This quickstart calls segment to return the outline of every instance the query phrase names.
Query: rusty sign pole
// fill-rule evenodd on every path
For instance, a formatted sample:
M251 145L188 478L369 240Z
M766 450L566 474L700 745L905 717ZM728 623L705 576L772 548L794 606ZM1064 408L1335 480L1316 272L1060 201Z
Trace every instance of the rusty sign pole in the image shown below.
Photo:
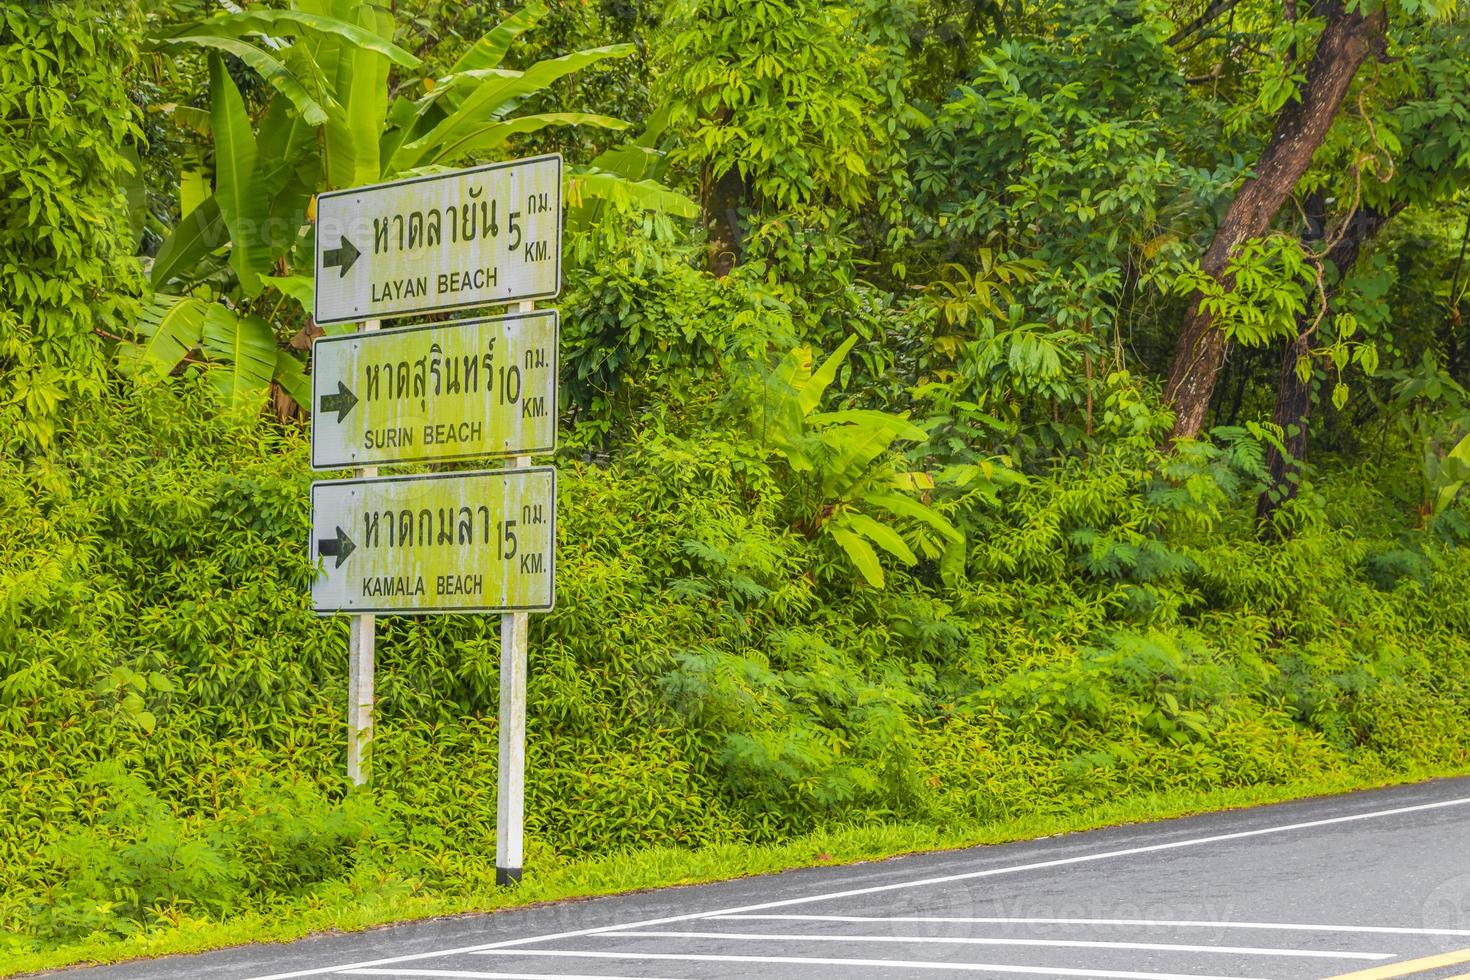
M373 729L375 651L375 613L352 615L349 625L349 683L347 771L353 785L366 785L370 774L370 752ZM375 465L354 469L354 477L376 477L378 469ZM362 322L359 332L374 332L380 329L382 321L374 319Z

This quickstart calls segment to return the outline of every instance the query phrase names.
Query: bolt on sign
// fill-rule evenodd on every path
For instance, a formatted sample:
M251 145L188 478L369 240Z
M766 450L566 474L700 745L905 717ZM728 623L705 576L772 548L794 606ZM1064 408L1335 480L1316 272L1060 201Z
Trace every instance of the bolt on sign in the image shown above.
M313 608L320 613L385 613L411 615L430 613L548 612L554 605L556 474L552 466L486 471L324 481L312 485L311 559L323 568L312 586Z
M559 318L556 309L482 319L317 339L313 354L312 466L320 470L385 463L450 460L550 452L556 447Z
M317 197L316 238L315 321L320 324L386 318L553 297L560 291L562 161L560 155L551 155L321 194Z

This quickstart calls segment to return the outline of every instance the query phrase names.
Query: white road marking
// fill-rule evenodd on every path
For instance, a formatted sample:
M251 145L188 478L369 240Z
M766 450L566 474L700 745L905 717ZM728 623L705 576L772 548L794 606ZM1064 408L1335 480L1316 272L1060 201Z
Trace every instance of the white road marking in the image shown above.
M635 977L612 976L604 974L586 975L560 974L496 973L458 970L424 969L398 970L394 969L356 969L347 972L352 975L405 977L403 976L438 978L465 978L465 980L667 980L667 978Z
M860 958L833 958L786 956L752 956L729 954L639 953L619 951L583 951L528 949L517 948L494 951L481 951L484 955L525 956L634 960L650 960L817 966L849 966L1024 974L1031 975L1108 978L1124 978L1128 980L1261 980L1250 978L1113 970L979 963L959 963L917 960L899 960Z
M600 932L597 937L639 938L644 937L752 940L875 943L918 943L1135 950L1201 953L1225 953L1241 955L1335 959L1386 960L1400 954L1393 953L1345 952L1288 948L1239 947L1116 941L1065 940L989 937L899 936L860 936L841 934L756 934L732 932L655 931L628 930ZM490 950L485 955L495 954L500 951Z
M1311 931L1422 936L1470 937L1470 930L1378 926L1183 920L1016 917L877 916L791 914L720 914L706 917L718 920L757 920L864 923L1001 924L1041 924L1056 925L1239 929L1285 931Z
M540 942L585 936L607 931L641 928L700 919L880 893L894 890L923 887L1134 856L1264 836L1402 815L1470 804L1470 798L1455 799L1189 839L928 878L924 878L741 906L499 941L451 949L389 957L352 963L257 976L247 980L286 980L463 954Z

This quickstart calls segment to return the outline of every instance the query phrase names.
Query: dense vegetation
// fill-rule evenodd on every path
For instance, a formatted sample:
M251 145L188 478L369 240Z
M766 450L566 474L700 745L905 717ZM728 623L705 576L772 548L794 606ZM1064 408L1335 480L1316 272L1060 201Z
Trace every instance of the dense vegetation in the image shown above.
M498 633L491 617L381 619L374 785L349 792L343 774L347 625L309 611L307 412L314 191L554 149L568 162L557 610L532 621L527 808L531 875L618 850L772 843L845 825L970 826L1170 792L1339 785L1470 768L1470 235L1470 12L1448 0L953 3L948 0L607 0L515 8L434 0L294 0L221 13L213 3L37 0L0 14L0 811L0 947L9 957L273 911L278 917L390 896L477 896L493 886Z

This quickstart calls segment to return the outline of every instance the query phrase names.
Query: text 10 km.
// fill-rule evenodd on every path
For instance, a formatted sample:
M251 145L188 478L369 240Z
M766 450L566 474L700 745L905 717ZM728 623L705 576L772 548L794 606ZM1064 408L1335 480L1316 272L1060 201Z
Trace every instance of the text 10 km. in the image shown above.
M445 356L438 344L431 345L428 356L419 358L412 366L407 359L382 364L370 363L365 366L366 402L417 399L421 404L430 397L478 394L480 390L479 367L482 360L485 368L484 393L498 392L498 404L505 405L518 403L522 386L520 365L513 364L498 366L500 385L495 385L496 372L492 338L486 353ZM544 347L525 351L526 368L546 367L547 357ZM463 383L461 383L461 361L463 365ZM432 392L428 387L432 375Z

